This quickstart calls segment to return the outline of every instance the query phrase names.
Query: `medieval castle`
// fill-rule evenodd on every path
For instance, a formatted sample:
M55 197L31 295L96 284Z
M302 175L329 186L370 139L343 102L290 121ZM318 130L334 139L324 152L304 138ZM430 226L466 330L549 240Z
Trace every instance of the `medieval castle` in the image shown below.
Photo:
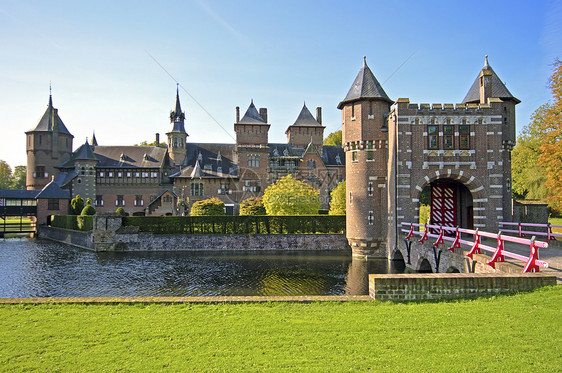
M27 132L27 189L39 189L56 186L94 201L98 211L113 211L120 206L133 215L186 214L194 201L215 196L225 202L227 213L236 214L240 201L251 196L259 196L268 185L289 173L318 189L326 207L330 192L339 181L346 180L347 237L355 255L387 258L396 243L401 222L418 222L420 194L429 187L431 198L431 223L496 231L498 220L511 221L511 172L510 155L515 142L515 107L520 101L511 94L490 66L486 57L485 63L463 101L458 104L413 104L406 98L390 100L365 61L349 91L338 107L342 112L343 147L323 146L324 129L321 108L316 108L316 117L304 106L293 124L286 129L287 143L268 143L268 109L257 109L252 101L242 118L237 107L234 127L236 144L189 143L178 91L174 110L170 114L171 129L167 134L167 146L158 146L160 136L156 136L156 146L100 146L94 137L73 151L73 137L62 121L50 98L47 110L35 128ZM52 213L61 213L58 205L49 203Z

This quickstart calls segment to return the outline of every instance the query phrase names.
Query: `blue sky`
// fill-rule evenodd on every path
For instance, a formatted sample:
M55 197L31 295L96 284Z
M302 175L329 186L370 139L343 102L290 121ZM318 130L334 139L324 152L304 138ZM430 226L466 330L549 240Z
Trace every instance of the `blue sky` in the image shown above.
M0 1L0 157L13 167L26 162L24 132L34 127L47 107L50 81L52 85L53 103L73 136L75 149L95 132L100 145L128 145L154 139L156 131L163 137L171 128L168 117L175 100L176 81L180 83L180 99L186 114L186 128L191 142L234 142L233 127L236 105L244 112L253 98L257 107L267 107L270 125L269 142L286 142L285 129L296 120L304 101L312 111L321 105L327 134L341 128L341 113L336 107L348 91L366 56L368 64L391 98L407 97L418 103L456 103L462 100L484 63L484 55L489 55L490 64L512 93L523 102L517 106L517 130L527 124L531 113L550 98L547 82L555 57L562 58L562 1L399 1L212 1L196 0L174 1L51 1Z

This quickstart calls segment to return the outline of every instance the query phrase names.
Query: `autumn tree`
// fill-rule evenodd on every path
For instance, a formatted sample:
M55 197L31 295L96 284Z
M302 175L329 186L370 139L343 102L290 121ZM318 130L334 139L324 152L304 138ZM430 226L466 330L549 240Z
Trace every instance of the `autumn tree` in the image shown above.
M525 127L518 138L518 142L512 154L512 167L513 189L515 196L523 196L527 198L535 198L545 200L551 209L558 213L562 212L562 69L562 61L558 60L554 64L553 74L550 79L549 84L553 96L551 101L538 108L534 113L528 126Z
M332 190L330 196L331 196L330 205L329 215L346 215L346 185L345 181L341 181L343 182L338 183L336 187Z
M263 197L263 203L266 209L267 215L313 215L317 214L321 204L319 196L319 192L306 183L295 179L289 174L266 188Z
M325 145L329 145L342 146L342 130L340 130L329 134L324 140L323 143Z

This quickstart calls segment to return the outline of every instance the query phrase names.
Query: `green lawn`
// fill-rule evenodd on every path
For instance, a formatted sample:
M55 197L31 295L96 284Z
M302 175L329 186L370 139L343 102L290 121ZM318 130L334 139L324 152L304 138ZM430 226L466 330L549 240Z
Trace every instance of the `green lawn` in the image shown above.
M549 218L549 223L553 225L562 225L562 218ZM558 227L553 227L552 229L553 233L562 233L562 228ZM561 239L559 238L558 238L559 240Z
M233 371L400 371L404 372L439 371L510 372L514 371L557 372L562 365L562 287L549 287L533 292L468 301L400 304L373 302L203 304L150 304L82 305L78 304L0 305L0 371L39 371Z

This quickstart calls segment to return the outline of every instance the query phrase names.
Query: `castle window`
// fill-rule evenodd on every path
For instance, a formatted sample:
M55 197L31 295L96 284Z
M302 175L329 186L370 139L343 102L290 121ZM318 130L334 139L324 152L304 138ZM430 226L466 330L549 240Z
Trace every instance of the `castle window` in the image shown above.
M48 210L59 210L59 199L48 199Z
M357 151L353 151L352 154L352 160L353 162L357 162L358 160Z
M368 221L368 225L374 225L374 215L373 211L369 211L368 214L368 218L367 216Z
M157 178L158 176L158 172L151 172L151 177L153 178Z
M447 149L453 149L454 147L454 126L450 125L444 125L443 127L444 141L444 148Z
M351 109L351 120L355 120L355 112L354 105L352 102Z
M248 167L252 167L256 168L259 167L259 157L260 156L251 154L249 155L248 156Z
M459 128L459 148L462 149L467 150L465 149L470 149L470 125L460 125Z
M369 181L367 190L368 192L368 196L373 196L373 184L374 183L370 182Z
M353 198L351 190L349 193L349 204L352 204L353 202Z
M438 149L438 139L439 141L438 126L436 125L428 125L428 148L431 149Z
M140 172L135 172L135 177L138 178L140 177Z
M102 207L103 205L103 199L102 195L96 195L95 204L96 208L98 206Z
M148 178L149 174L148 172L142 172L142 177L144 178Z
M117 200L116 198L115 205L118 206L125 206L125 202L123 196L124 195L117 195Z
M136 195L135 198L134 202L134 206L143 206L143 202L142 195Z
M374 102L370 101L369 102L369 115L373 115L372 110L372 103Z
M222 175L222 167L221 166L217 166L217 173L221 173Z
M36 166L35 169L34 177L39 179L48 177L45 171L45 166Z
M203 183L193 182L195 183L191 183L191 196L203 196Z
M103 171L100 171L99 173L99 177L102 178L104 178L105 174Z
M113 172L108 172L108 178L113 178Z
M122 178L122 172L117 172L117 176L118 178Z

